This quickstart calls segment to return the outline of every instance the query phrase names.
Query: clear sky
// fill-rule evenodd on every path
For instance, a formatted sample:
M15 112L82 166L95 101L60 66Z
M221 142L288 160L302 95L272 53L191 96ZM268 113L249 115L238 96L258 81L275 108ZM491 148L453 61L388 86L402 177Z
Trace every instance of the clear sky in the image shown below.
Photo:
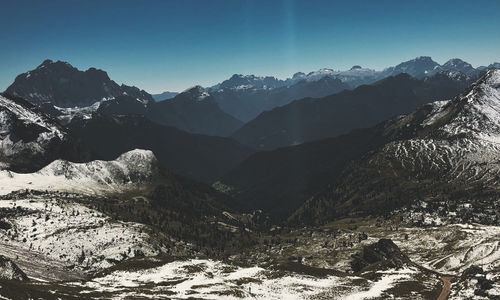
M369 0L361 1L305 0L301 1L275 0L250 1L240 0L187 0L169 1L135 0L62 0L50 1L0 0L0 91L13 82L16 75L34 68L47 58L66 61L83 70L93 66L107 71L111 78L119 83L137 86L153 93L169 90L179 91L196 84L210 86L227 78L235 73L242 74L269 75L285 78L298 71L308 72L321 68L346 69L356 64L376 69L381 69L421 55L430 56L439 63L458 56L476 66L489 64L500 59L500 1L451 1Z

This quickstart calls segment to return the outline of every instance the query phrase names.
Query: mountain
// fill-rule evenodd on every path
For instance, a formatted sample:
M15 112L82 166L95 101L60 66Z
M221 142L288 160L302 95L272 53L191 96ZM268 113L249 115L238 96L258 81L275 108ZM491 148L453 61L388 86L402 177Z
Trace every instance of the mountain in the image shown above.
M0 171L0 194L5 194L22 189L27 186L34 190L53 191L64 191L73 193L92 194L96 194L100 195L112 192L123 190L149 182L158 175L159 167L157 160L151 151L141 150L134 149L121 155L113 161L92 161L85 163L73 163L66 160L56 160L34 173L16 173L9 171Z
M162 166L175 173L198 181L210 183L234 167L254 151L230 139L226 138L192 134L179 130L175 128L154 123L143 116L115 116L94 114L92 118L85 119L81 118L73 120L68 126L72 133L81 139L91 149L94 159L112 160L123 153L135 149L145 149L153 151Z
M416 58L399 64L394 67L386 68L382 73L382 77L392 76L403 73L409 74L413 77L418 78L423 78L434 74L441 71L441 67L437 62L433 61L431 57L425 56L421 56Z
M106 100L99 103L90 109L84 108L76 109L80 115L87 113L89 118L94 111L100 114L113 115L144 115L148 112L148 107L154 103L150 103L147 107L142 103L138 101L134 97L127 95L122 95ZM62 111L63 115L68 115L69 110L59 109L59 111Z
M214 187L234 197L238 203L248 210L262 209L279 220L292 215L291 222L298 224L317 222L321 223L348 216L384 213L417 200L429 198L446 199L482 199L494 194L490 187L497 175L497 141L500 104L498 78L500 71L492 71L452 101L440 101L425 105L408 115L385 121L373 127L358 130L336 137L273 150L255 153L215 183ZM447 77L444 72L426 80Z
M339 92L350 87L340 80L326 76L314 81L301 80L290 86L283 86L272 89L264 88L256 88L252 86L240 86L233 88L224 88L212 91L211 92L221 109L242 121L248 122L264 111L287 104L294 100L306 97L321 97Z
M150 94L137 88L124 85L120 86L110 79L106 72L92 68L85 71L80 71L66 62L46 60L36 69L17 76L13 84L7 88L6 93L21 97L38 106L46 113L58 118L63 124L69 123L74 117L85 118L91 118L93 113L109 115L144 115L156 122L163 125L173 126L185 131L210 135L228 136L241 126L242 122L222 111L212 97L202 88L198 86L179 94L169 101L155 102Z
M445 71L452 71L459 72L471 77L475 77L479 75L480 71L480 70L475 69L472 65L458 58L453 58L455 59L451 59L441 66L441 69Z
M10 85L5 92L11 95L23 98L36 105L40 105L45 102L49 102L56 106L65 108L74 107L86 107L91 105L104 99L114 98L123 95L127 95L134 98L139 102L145 105L155 100L146 92L135 87L123 85L119 85L108 77L107 72L93 68L83 71L78 70L66 62L46 60L35 69L17 76L13 84Z
M217 86L220 89L243 88L247 88L251 87L256 88L274 88L284 86L285 82L276 78L271 76L261 77L253 75L248 75L234 74L232 77L224 81Z
M220 109L213 96L200 86L196 86L183 92L171 99L155 103L149 107L146 116L151 120L160 124L168 126L172 126L188 132L210 135L221 136L228 136L243 125L243 123Z
M312 197L294 215L292 219L298 222L310 221L323 222L347 215L362 215L382 213L424 201L433 208L441 205L446 212L447 207L469 207L478 213L465 216L476 222L495 222L494 206L496 205L499 191L500 165L497 158L500 154L500 70L490 70L474 84L459 96L449 101L439 101L425 106L398 120L391 126L393 133L401 137L388 143L354 162L345 169L339 179L328 188ZM493 221L488 221L486 214L493 212Z
M368 68L364 68L358 65L354 65L351 69L347 70L335 70L327 68L320 69L320 70L311 72L307 74L300 72L296 73L290 78L286 80L287 84L290 85L302 80L312 81L316 81L326 76L333 78L338 79L349 86L349 88L354 88L360 85L365 84L369 84L374 82L380 79L380 72Z
M354 129L370 127L377 123L400 114L407 113L426 103L440 99L448 99L454 97L470 83L466 77L450 77L446 74L438 74L433 77L420 80L413 78L406 74L394 75L371 85L361 86L351 91L345 91L319 99L302 99L263 113L253 120L249 122L233 134L233 138L244 144L249 145L257 149L267 150L344 134Z
M260 209L277 219L285 219L295 211L300 208L303 203L315 193L324 189L338 176L351 160L356 159L371 150L381 146L391 139L383 135L385 126L376 127L354 131L348 134L336 137L268 151L257 152L219 179L213 186L217 189L233 197L238 205L248 211Z
M78 280L132 258L149 257L183 257L197 253L202 249L219 248L238 238L239 234L222 227L214 230L210 223L219 221L227 226L241 226L238 216L227 204L231 202L224 196L207 186L174 175L161 167L151 151L134 149L110 161L92 161L85 163L74 163L58 159L35 173L18 173L0 170L0 211L2 215L0 233L2 254L16 262L29 278L38 281ZM1 256L3 276L13 275L11 271L17 268ZM190 242L199 244L196 250Z
M4 94L0 94L0 117L1 121L0 130L0 168L5 169L22 172L35 171L55 159L62 158L78 161L87 159L89 155L84 146L75 138L62 126L57 122L53 120L31 104L22 99Z
M215 98L222 110L243 121L247 122L253 119L263 112L289 103L293 100L309 97L318 98L337 93L345 89L353 89L363 85L371 84L390 76L406 73L416 78L421 79L434 76L438 73L447 72L462 73L469 77L470 82L477 79L482 70L494 68L494 63L488 67L475 68L467 62L457 58L451 59L442 65L425 56L421 56L414 59L403 62L395 66L379 71L356 65L347 70L336 70L328 68L323 68L309 73L297 72L292 77L282 80L270 76L262 77L251 75L234 75L229 79L210 88L210 92ZM313 83L326 78L341 80L329 90L316 91L314 87L304 88L297 92L292 86L299 84L304 85L303 81ZM272 99L283 99L278 101ZM344 85L339 88L339 84Z
M160 101L169 99L173 98L180 93L176 92L173 92L165 91L165 92L158 94L153 94L151 95L155 101Z
M499 62L495 62L493 63L488 66L481 66L477 68L480 72L481 71L492 69L500 69L500 64Z

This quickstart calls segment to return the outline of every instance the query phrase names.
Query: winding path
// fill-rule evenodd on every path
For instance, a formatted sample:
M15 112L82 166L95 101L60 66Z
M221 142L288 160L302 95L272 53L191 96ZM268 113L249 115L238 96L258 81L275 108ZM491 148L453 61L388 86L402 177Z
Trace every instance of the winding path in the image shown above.
M448 297L450 293L451 289L451 281L452 277L442 276L441 278L443 282L443 287L441 292L437 300L446 300Z

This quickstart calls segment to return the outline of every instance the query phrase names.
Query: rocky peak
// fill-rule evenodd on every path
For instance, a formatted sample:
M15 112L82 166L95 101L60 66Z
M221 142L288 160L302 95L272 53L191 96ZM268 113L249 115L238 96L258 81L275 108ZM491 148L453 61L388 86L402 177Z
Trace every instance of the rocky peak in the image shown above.
M176 98L179 99L191 100L198 101L196 102L202 101L208 97L210 97L210 94L202 87L198 85L193 87L186 90L180 94L175 97L174 96L174 101Z
M119 86L115 81L111 80L105 71L94 68L90 68L85 71L81 71L66 62L58 61L46 60L35 69L17 76L13 84L7 88L6 93L23 98L36 105L41 105L47 102L59 107L87 107L104 99L108 99L116 97L125 93L145 103L153 102L151 95L134 87L124 86L126 85Z

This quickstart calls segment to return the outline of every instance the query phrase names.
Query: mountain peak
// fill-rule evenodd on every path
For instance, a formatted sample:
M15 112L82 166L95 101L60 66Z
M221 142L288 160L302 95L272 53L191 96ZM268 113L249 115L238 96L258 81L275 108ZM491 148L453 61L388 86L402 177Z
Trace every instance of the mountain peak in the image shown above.
M49 102L59 107L88 107L104 99L114 98L122 95L125 93L135 98L144 103L148 103L153 101L152 97L147 93L136 88L123 85L121 86L109 78L108 74L104 71L99 69L93 68L83 71L77 69L67 62L59 61L54 61L47 59L35 69L22 74L18 75L13 83L7 88L6 93L26 99L33 104L38 105Z
M453 59L449 59L444 65L453 65L464 64L468 64L468 63L459 58L451 58Z
M352 66L350 70L362 69L363 68L359 65L354 65L353 68Z
M490 141L500 142L500 102L500 70L492 70L488 71L467 90L463 94L451 101L446 102L444 105L437 105L421 125L435 127L440 136L455 137L464 135Z
M183 96L187 96L188 99L193 99L197 101L201 101L210 96L210 95L204 88L199 85L197 85L184 91L180 94L177 96L185 95Z
M41 64L37 67L39 68L43 66L46 66L51 64L54 62L50 59L47 59L43 61L42 64Z
M419 56L414 59L412 60L416 61L419 61L434 62L430 56Z

